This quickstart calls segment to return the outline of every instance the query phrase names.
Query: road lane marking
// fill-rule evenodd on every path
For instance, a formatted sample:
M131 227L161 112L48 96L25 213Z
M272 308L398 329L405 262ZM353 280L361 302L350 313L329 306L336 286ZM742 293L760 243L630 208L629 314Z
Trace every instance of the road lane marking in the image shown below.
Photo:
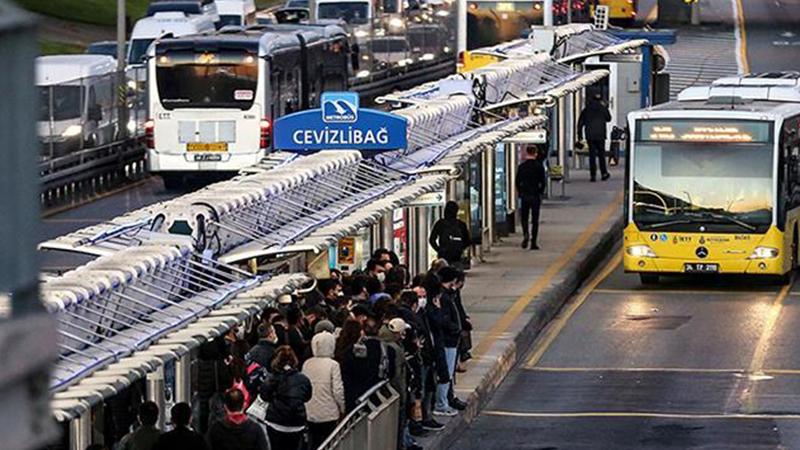
M568 303L564 313L554 319L545 331L540 341L537 343L531 356L526 363L524 367L534 367L539 361L555 340L573 315L580 307L599 284L609 276L622 262L622 255L618 250L616 254L603 270L596 274L586 286L581 290L574 302Z
M621 190L595 220L584 230L570 247L554 262L546 270L527 291L518 297L514 303L492 327L487 333L485 338L480 341L473 351L473 355L477 361L488 352L500 336L504 334L511 325L532 301L536 299L541 292L550 285L553 278L576 256L578 252L585 248L588 241L594 234L608 219L611 215L619 211L620 205L623 199L623 194Z
M688 368L670 367L574 367L570 367L526 366L526 370L539 372L576 373L609 372L650 373L680 373L739 374L743 374L747 371L743 369Z
M772 296L777 292L771 291L727 291L705 290L683 290L677 289L673 290L661 289L611 289L597 288L594 293L607 294L638 295L650 295L667 294L671 295L680 294L725 295L723 296L739 295L743 295L752 296L757 295ZM800 295L799 292L791 295Z
M505 417L546 419L551 418L557 419L562 418L639 418L672 419L716 420L721 419L756 420L800 420L800 414L714 414L692 413L667 413L640 411L594 411L572 412L521 412L498 410L483 411L482 415Z
M750 73L750 67L747 48L747 36L745 22L743 5L741 0L731 0L733 8L734 15L735 33L737 45L737 62L740 73Z

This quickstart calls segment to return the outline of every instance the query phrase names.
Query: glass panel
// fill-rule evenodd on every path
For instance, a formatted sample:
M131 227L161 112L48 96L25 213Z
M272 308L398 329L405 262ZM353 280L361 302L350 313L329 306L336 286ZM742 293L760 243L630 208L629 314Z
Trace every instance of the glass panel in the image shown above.
M81 104L82 86L70 86L58 85L56 86L43 86L39 87L39 94L40 98L39 105L39 121L50 121L50 92L52 92L52 105L53 109L52 113L54 121L58 121L81 118Z

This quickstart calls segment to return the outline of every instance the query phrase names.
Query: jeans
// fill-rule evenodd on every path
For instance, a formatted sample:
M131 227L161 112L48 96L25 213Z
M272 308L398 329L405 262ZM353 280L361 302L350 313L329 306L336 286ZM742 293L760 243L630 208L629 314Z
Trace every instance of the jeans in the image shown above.
M436 404L435 409L440 410L444 410L449 409L448 393L455 371L457 352L457 347L445 347L445 357L449 376L450 374L451 381L437 385L436 394Z
M432 397L433 397L432 393L435 389L434 382L429 381L431 367L428 365L423 363L420 376L422 384L422 417L423 421L431 419ZM431 387L429 390L429 384Z
M531 245L537 245L541 199L540 197L536 197L532 198L521 198L521 223L523 234L526 240L530 239Z

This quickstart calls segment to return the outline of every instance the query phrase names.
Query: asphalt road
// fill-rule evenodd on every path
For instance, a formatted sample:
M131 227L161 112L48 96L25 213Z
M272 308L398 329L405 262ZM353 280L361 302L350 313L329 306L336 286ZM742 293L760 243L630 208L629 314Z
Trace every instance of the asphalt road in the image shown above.
M636 276L623 274L617 254L609 259L548 327L520 366L509 375L484 411L449 448L454 450L569 449L800 449L800 279L786 288L753 278L667 279L656 287L643 287ZM800 0L743 0L745 46L741 48L752 71L800 70L800 44L782 44L800 41Z

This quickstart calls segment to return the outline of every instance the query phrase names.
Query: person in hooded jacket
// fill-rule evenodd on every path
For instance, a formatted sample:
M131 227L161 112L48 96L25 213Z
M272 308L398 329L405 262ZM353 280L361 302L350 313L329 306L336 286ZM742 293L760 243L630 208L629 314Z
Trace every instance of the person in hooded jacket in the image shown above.
M306 406L310 449L316 449L332 433L345 409L344 398L344 390L339 363L333 359L336 340L331 332L323 331L314 336L311 341L313 356L304 363L302 371L310 380L312 388L312 395Z
M471 246L471 239L468 227L465 223L457 218L459 208L457 203L453 201L448 201L445 206L444 214L444 218L440 219L434 224L429 240L431 247L436 251L439 258L443 258L451 265L460 265L464 251Z
M375 317L368 317L363 324L364 337L354 344L350 350L344 354L341 366L342 376L345 392L345 403L347 412L352 411L357 405L358 398L382 380L394 378L395 369L394 362L395 358L394 351L386 346L378 337L379 325Z
M272 376L262 385L260 395L263 400L268 403L265 419L270 444L274 450L297 450L302 442L305 431L307 418L305 405L312 397L312 386L307 376L297 370L298 360L290 346L282 346L277 351L272 362Z
M578 124L578 139L581 140L585 136L589 146L590 178L592 182L596 182L597 160L599 159L600 169L602 180L606 180L611 177L606 168L605 155L605 142L607 134L607 123L611 121L611 116L609 111L602 100L602 95L596 94L588 101L586 106L580 114Z
M244 395L240 389L231 388L224 393L224 402L226 414L224 420L216 422L210 427L206 437L207 442L211 450L270 450L262 428L247 416L245 412L245 400Z

